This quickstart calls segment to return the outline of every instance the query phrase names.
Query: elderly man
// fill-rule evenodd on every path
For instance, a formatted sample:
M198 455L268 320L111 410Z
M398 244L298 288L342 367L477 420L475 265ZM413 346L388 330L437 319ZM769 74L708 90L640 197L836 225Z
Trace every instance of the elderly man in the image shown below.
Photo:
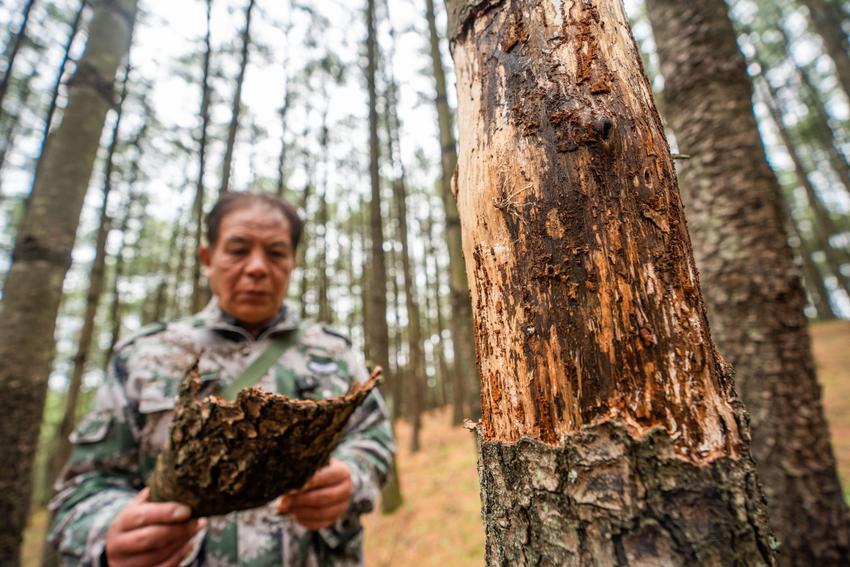
M148 327L119 346L112 358L107 383L99 390L94 409L73 434L74 451L60 481L61 487L51 505L55 513L51 536L65 563L79 565L141 566L212 565L362 565L362 542L359 514L372 510L379 488L388 471L394 448L384 403L375 390L349 420L344 437L329 464L314 475L305 486L259 508L206 519L189 519L190 510L179 503L149 503L144 483L168 435L179 380L200 353L201 384L210 391L237 378L279 338L288 341L281 355L259 379L258 386L293 397L316 399L344 394L354 380L365 380L366 368L345 337L323 325L300 323L294 310L282 303L290 282L303 224L293 206L282 200L265 194L231 193L221 198L206 218L209 245L199 251L214 297L204 310L189 319Z

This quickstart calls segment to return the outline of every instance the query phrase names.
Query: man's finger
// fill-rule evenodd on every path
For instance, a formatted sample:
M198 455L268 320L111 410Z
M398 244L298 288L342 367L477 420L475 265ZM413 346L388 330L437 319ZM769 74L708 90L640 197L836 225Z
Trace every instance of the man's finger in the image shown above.
M193 549L193 541L191 540L160 564L156 567L178 567L183 560L185 558L190 554Z
M347 508L347 504L339 504L341 505L323 508L304 508L292 511L291 514L298 523L311 522L324 522L333 523Z
M332 459L329 465L318 470L308 482L299 490L293 492L297 493L340 482L347 478L350 478L350 473L346 465L336 460Z
M127 531L141 528L145 526L157 524L172 524L185 522L191 515L191 509L184 505L172 502L165 503L133 502L116 518L117 529L121 531Z
M121 563L122 567L147 567L168 564L179 554L181 550L186 544L180 542L176 542L168 546L146 553L121 558ZM179 566L179 559L177 562Z
M198 520L180 524L171 524L149 525L136 529L117 533L110 543L114 554L120 557L128 557L139 554L158 552L165 548L178 547L184 544L200 529Z
M300 508L316 508L325 507L342 503L347 503L351 496L352 491L350 482L339 483L308 491L286 497L286 501L287 509L291 511Z

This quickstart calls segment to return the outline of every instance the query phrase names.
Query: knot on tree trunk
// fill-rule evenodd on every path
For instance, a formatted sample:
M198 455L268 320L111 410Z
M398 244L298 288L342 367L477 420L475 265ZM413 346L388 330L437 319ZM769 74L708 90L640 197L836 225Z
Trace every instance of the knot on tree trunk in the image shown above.
M215 396L199 399L200 379L197 363L183 377L175 407L169 442L159 455L155 468L148 481L152 501L176 501L188 505L197 517L219 515L260 506L289 490L301 487L316 471L327 463L331 453L341 438L346 421L379 381L380 369L376 369L365 383L355 383L346 395L324 400L293 400L284 395L252 387L243 389L234 402Z

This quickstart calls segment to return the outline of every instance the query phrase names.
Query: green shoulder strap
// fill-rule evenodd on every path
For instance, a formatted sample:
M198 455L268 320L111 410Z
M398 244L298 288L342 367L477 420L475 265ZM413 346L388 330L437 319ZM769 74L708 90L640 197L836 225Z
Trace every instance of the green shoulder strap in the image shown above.
M228 400L235 400L241 390L255 385L280 357L286 349L297 341L301 334L300 328L271 339L268 347L249 367L245 369L239 377L229 384L223 387L220 393L221 397Z

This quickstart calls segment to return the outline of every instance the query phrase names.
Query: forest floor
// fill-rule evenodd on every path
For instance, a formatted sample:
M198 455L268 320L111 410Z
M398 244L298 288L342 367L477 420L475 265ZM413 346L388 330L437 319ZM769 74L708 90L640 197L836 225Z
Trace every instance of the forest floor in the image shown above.
M402 421L396 425L396 436L399 444L398 467L405 501L402 507L392 515L383 515L377 512L363 518L366 529L366 566L373 567L402 565L462 567L483 565L483 529L481 519L474 435L461 427L451 427L449 411L434 411L425 416L421 452L410 454L410 427ZM813 324L812 333L819 376L823 389L823 398L846 498L850 503L850 321ZM45 510L39 509L33 512L24 551L23 567L38 567L46 518Z

